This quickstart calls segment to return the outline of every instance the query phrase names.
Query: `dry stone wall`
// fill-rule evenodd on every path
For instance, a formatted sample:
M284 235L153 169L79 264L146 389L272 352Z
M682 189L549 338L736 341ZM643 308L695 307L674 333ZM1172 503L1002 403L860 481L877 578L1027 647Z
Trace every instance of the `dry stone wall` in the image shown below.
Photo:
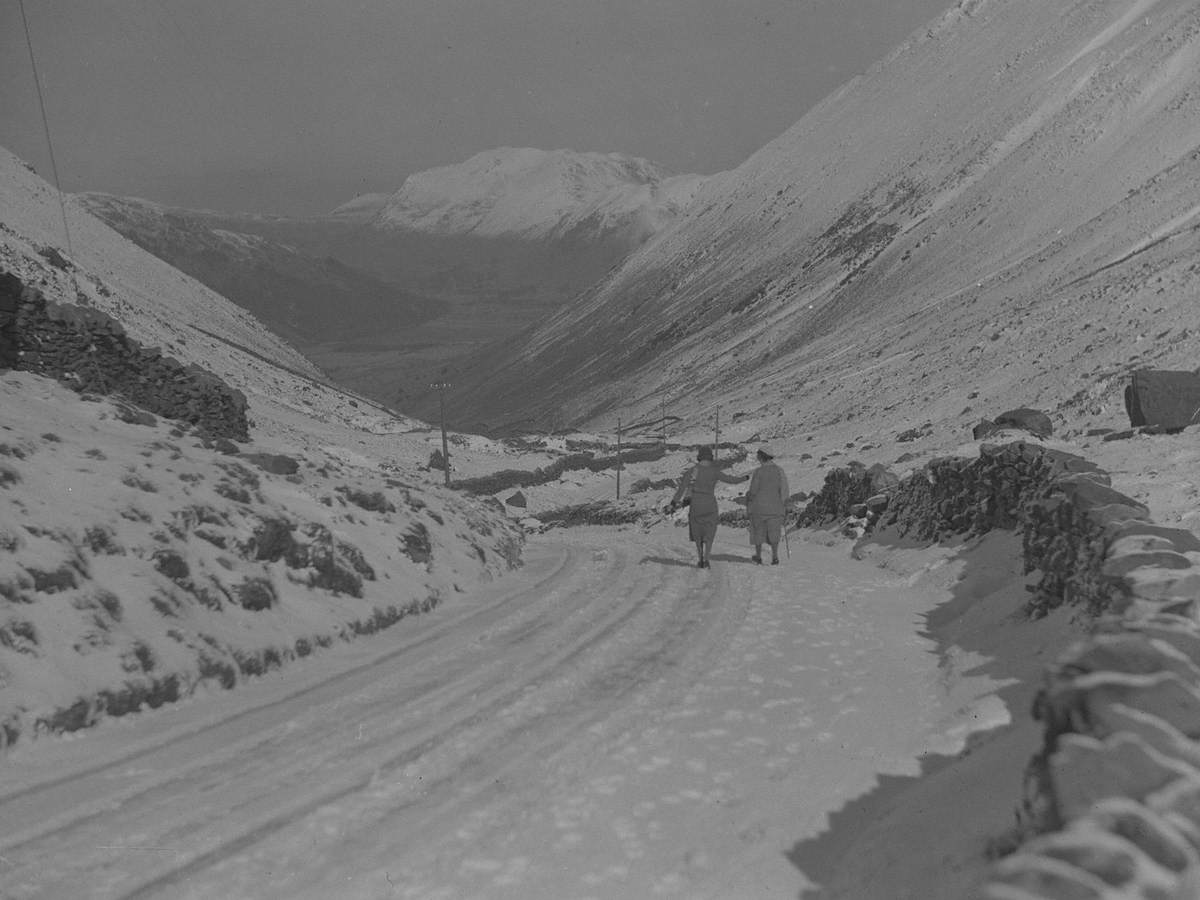
M1020 801L1023 836L1016 851L995 863L976 895L981 900L1113 900L1117 898L1200 898L1200 539L1192 531L1154 524L1145 506L1112 489L1108 475L1081 457L1019 442L982 448L978 459L938 459L889 490L885 509L868 522L869 529L927 541L1003 528L1022 531L1025 571L1041 573L1027 604L1034 618L1061 604L1076 606L1095 617L1095 633L1072 647L1048 671L1032 712L1044 726L1043 743L1028 767L1025 794ZM801 521L819 522L863 512L836 502L838 496L861 505L871 477L862 466L828 478L824 497L803 512Z
M91 308L47 301L39 290L22 284L15 276L0 271L0 293L12 309L3 327L3 343L11 367L61 380L81 392L119 396L152 413L194 425L213 437L248 441L247 397L202 367L184 364L128 337L118 320Z

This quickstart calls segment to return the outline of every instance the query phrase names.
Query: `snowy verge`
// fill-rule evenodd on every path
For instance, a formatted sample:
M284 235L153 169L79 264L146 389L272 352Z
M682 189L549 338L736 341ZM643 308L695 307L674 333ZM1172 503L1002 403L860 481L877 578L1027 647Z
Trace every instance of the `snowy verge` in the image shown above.
M1046 665L1087 629L1069 610L1060 608L1043 619L1032 620L1022 612L1033 578L1023 573L1020 536L1011 531L995 531L975 539L950 541L935 548L902 546L897 542L864 542L854 549L857 557L905 577L910 585L933 596L951 597L924 616L924 633L936 641L941 680L966 732L958 746L922 757L918 775L878 775L875 787L832 814L825 832L795 845L788 856L818 886L802 893L803 900L883 900L919 896L928 900L961 900L986 877L992 857L1011 848L1028 761L1039 740L1039 726L1028 714ZM985 703L953 697L981 678L998 686ZM800 533L825 543L828 532Z
M105 717L180 699L206 686L226 688L338 641L386 628L518 563L522 535L497 508L348 464L335 454L263 444L224 454L185 426L146 415L128 416L122 403L75 393L52 381L27 373L0 374L0 501L6 511L0 526L0 747L34 734L76 730Z
M799 866L830 857L820 898L977 897L998 900L1095 896L1195 896L1200 882L1200 727L1200 538L1190 530L1154 524L1146 506L1112 488L1109 473L1075 455L1019 442L1005 447L981 446L979 459L941 458L891 485L855 554L892 564L905 547L1008 541L1009 575L967 552L957 599L928 617L949 675L965 660L1016 674L1013 689L1034 715L974 737L952 765L931 759L915 783L892 782L842 810L830 835L794 850ZM842 512L878 486L879 474L861 468L829 479L821 513ZM966 827L962 810L971 809L973 821Z

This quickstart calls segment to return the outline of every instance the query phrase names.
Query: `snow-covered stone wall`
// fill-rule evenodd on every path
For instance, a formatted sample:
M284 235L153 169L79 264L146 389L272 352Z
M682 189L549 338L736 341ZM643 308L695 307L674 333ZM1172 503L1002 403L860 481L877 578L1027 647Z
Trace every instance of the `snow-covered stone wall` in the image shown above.
M15 310L7 329L15 356L13 368L63 380L81 392L121 396L149 412L197 426L212 436L244 441L248 439L247 398L213 374L195 365L187 366L128 337L118 320L89 307L47 301L38 289L24 285L14 275L0 271L0 291Z
M1047 672L1032 713L1044 724L1043 744L1029 764L1021 812L1023 838L1016 851L995 863L978 896L992 900L1134 897L1193 898L1200 894L1200 539L1192 531L1153 524L1146 507L1113 489L1108 475L1085 459L1037 445L1020 442L981 448L979 459L941 458L879 493L889 478L860 466L834 472L800 519L812 523L848 516L873 534L931 541L998 528L1021 530L1026 571L1040 574L1026 607L1034 618L1065 602L1095 618L1091 637L1069 648Z

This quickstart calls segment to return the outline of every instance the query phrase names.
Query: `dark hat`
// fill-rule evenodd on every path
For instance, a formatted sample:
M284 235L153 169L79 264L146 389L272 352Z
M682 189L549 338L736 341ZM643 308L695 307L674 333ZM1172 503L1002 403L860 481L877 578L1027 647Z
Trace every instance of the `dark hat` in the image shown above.
M697 460L712 460L714 459L712 447L705 445L698 448Z
M774 458L774 454L766 447L760 447L756 454L759 459L764 460L771 460Z

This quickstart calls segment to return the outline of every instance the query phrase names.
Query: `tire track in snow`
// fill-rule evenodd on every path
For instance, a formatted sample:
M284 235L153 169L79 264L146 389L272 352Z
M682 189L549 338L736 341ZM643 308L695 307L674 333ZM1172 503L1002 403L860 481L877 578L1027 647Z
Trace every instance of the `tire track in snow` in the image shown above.
M497 619L490 607L449 623L436 634L413 642L360 669L363 679L341 676L217 724L239 730L262 724L280 734L256 732L212 762L188 756L210 736L191 733L50 782L11 792L0 803L0 814L28 811L44 798L90 783L94 792L104 780L120 782L123 766L175 765L170 777L143 784L136 792L110 792L81 816L7 841L5 851L27 889L13 896L50 896L73 880L90 896L149 896L250 847L327 807L370 792L381 776L415 764L447 745L482 748L461 762L464 771L480 766L497 771L520 762L519 754L492 753L493 741L525 731L543 735L545 747L570 745L574 734L562 729L562 706L582 684L591 692L581 710L607 695L610 708L657 676L661 647L687 643L690 633L684 629L665 635L657 648L614 658L611 646L662 594L662 576L631 564L620 554L588 567L580 561L585 551L574 548L543 582L504 599L496 606L512 615ZM364 729L379 736L346 746L343 725L326 726L324 735L290 734L288 718L299 704L338 697L335 708L382 668L429 658L448 649L458 654L460 667L474 667L473 674L449 667L440 679L419 681L408 695L375 699ZM294 802L261 794L280 779L270 776L289 741L304 748L284 768L285 772L339 765L353 770ZM249 788L250 804L267 805L267 812L232 806L214 820L201 812L180 816L179 806L190 793L198 807L223 793L227 799ZM531 690L547 696L556 676L562 700L536 714L503 715L527 704ZM172 860L142 860L107 851L120 846L148 850L187 847ZM419 715L423 703L430 723L423 730L383 728L400 711ZM625 600L605 609L592 600L607 579ZM45 894L39 886L39 861L57 870L57 887ZM389 811L412 805L385 791ZM439 783L461 788L463 779L452 770ZM163 823L153 835L139 833L138 822ZM720 606L720 593L712 591L708 611ZM522 669L512 672L513 655L519 650ZM481 730L491 737L477 744L471 736ZM509 741L513 747L529 746L527 741ZM523 599L537 614L519 608Z
M175 732L136 749L41 780L26 781L18 787L0 790L0 850L11 850L58 827L46 819L48 809L68 809L76 822L80 821L79 809L90 804L98 793L105 803L130 801L140 791L154 788L154 783L131 786L126 793L116 793L105 782L119 765L129 770L154 771L171 765L176 779L190 769L213 765L211 756L180 762L180 749L204 734L213 742L226 741L212 755L223 756L236 753L243 741L257 741L261 732L285 722L287 706L302 701L315 704L346 695L371 678L375 670L398 657L442 642L459 630L490 621L524 594L515 592L487 608L458 615L417 638L403 641L401 645L316 683L261 704L247 706L221 718L203 720L200 725ZM535 590L560 578L579 560L565 553L548 561L548 569L526 590ZM22 822L35 821L41 816L41 828L14 831Z
M438 747L444 756L427 753L428 764L392 783L376 777L373 789L346 798L346 805L329 805L259 838L274 844L255 858L231 860L218 875L222 895L290 896L342 896L341 875L320 861L290 859L285 876L271 874L292 849L320 841L328 823L355 822L353 841L357 858L391 859L403 847L405 872L434 869L452 880L462 854L446 849L447 835L463 832L473 822L494 826L495 820L515 816L531 801L540 802L548 779L568 778L589 764L605 731L655 705L652 695L633 700L635 694L656 695L665 675L678 676L707 653L707 641L698 640L697 627L707 624L710 638L727 632L728 595L720 579L690 571L682 589L674 577L666 590L660 572L629 564L624 551L616 550L611 569L625 576L601 591L590 585L581 591L581 599L593 605L606 592L627 596L629 610L585 644L574 649L544 681L503 698L467 733L448 734ZM183 871L129 896L150 896L167 885L179 890ZM423 782L418 799L412 799L414 779ZM680 615L683 604L694 607L691 615ZM635 572L633 588L625 584Z

